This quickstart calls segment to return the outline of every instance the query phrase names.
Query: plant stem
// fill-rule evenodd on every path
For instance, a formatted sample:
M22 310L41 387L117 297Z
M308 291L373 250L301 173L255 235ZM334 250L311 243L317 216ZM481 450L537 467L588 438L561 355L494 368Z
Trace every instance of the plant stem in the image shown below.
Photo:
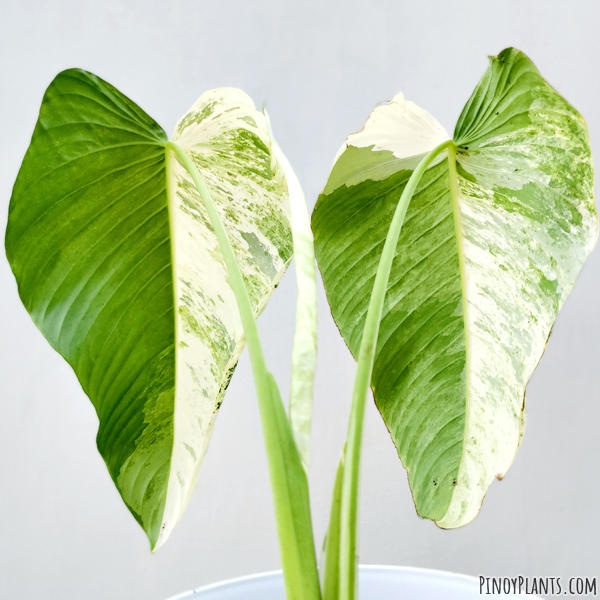
M254 313L236 257L216 206L204 181L192 159L183 149L173 142L166 142L166 151L173 151L192 178L205 207L219 244L228 272L230 285L234 293L243 327L251 363L258 400L273 495L287 600L320 600L320 591L309 504L307 479L275 380L267 368L262 349Z
M357 540L361 446L366 402L372 373L382 312L391 269L404 219L412 196L424 172L436 156L454 143L450 139L435 148L425 156L408 180L397 206L386 239L377 271L365 323L360 347L352 401L343 474L341 501L340 552L340 591L339 600L355 600L357 596Z

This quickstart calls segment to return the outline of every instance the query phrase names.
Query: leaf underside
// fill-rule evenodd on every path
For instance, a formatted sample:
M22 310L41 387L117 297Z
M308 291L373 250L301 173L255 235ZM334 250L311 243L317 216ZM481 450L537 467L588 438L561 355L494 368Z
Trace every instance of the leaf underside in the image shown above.
M406 469L418 514L450 529L472 521L494 476L502 477L511 464L523 435L525 386L542 355L554 321L596 239L598 222L593 199L593 168L587 127L581 115L544 81L531 61L518 50L508 49L490 60L490 65L461 114L454 135L455 146L442 155L426 170L408 209L391 274L381 324L372 381L373 395ZM353 355L357 355L377 266L395 207L407 181L424 154L449 138L441 126L426 112L400 96L374 110L362 131L347 138L312 216L316 255L333 316Z
M194 487L222 398L243 347L243 331L221 253L202 203L186 171L165 147L168 138L158 124L115 88L88 72L72 69L59 74L46 91L32 139L13 190L6 239L7 256L17 280L21 299L35 322L52 346L70 363L99 416L98 447L127 506L144 529L154 550L164 542L182 513ZM270 140L264 117L241 90L222 88L205 93L176 126L173 139L191 155L218 206L242 270L256 314L262 310L290 260L292 249L286 181L269 150Z

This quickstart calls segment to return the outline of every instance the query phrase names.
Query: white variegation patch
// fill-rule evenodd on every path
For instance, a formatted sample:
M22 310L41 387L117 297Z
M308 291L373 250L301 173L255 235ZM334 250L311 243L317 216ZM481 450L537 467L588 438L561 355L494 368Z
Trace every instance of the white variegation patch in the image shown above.
M168 158L168 178L177 318L176 329L176 379L173 451L163 523L156 549L167 539L189 500L210 438L216 415L230 378L244 346L243 329L220 249L202 202L188 172L171 154ZM271 155L266 121L247 95L240 90L225 88L206 92L176 125L173 140L192 157L218 208L235 252L257 315L262 311L291 259L290 210L286 184L281 169L274 169L277 160Z
M350 145L360 148L371 147L374 152L384 150L391 151L397 159L412 159L426 153L441 143L449 139L447 132L428 112L412 102L405 99L403 93L399 93L388 102L380 105L373 110L364 127L359 132L349 135L345 143L340 150L336 158ZM416 167L417 163L411 168Z
M449 139L447 132L429 113L412 102L405 100L404 95L400 93L387 103L381 104L373 110L361 131L349 135L337 154L333 164L337 162L349 147L370 149L374 152L387 151L392 153L396 160L392 160L395 168L415 169L424 155L438 145ZM342 185L353 186L367 180L378 180L388 176L381 168L376 171L362 167L358 169L342 170L338 176L334 168L322 193L329 194ZM439 163L442 157L435 157L433 164ZM397 165L400 160L401 166Z

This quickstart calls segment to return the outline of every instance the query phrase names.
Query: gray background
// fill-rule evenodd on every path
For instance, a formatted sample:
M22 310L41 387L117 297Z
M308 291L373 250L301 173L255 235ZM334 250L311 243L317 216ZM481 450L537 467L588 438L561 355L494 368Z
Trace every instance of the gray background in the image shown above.
M137 102L168 131L203 91L220 85L244 88L259 105L267 101L276 136L298 172L311 207L325 181L335 153L347 134L360 128L373 107L400 91L433 114L451 133L461 109L487 65L486 56L512 44L527 52L547 79L587 117L595 149L600 142L600 4L596 1L388 1L260 0L160 1L2 0L0 18L0 229L4 229L11 187L30 138L44 89L58 71L75 66L94 71ZM172 537L156 555L151 555L144 535L122 503L95 448L96 415L68 366L46 343L19 302L12 273L2 255L0 269L0 597L8 599L161 599L201 584L279 567L278 553L261 434L247 356L243 356L223 406L195 495ZM493 483L478 519L459 531L443 531L416 517L404 471L373 404L368 406L362 499L361 562L408 565L486 575L600 576L599 472L600 362L600 250L587 263L555 327L547 352L528 389L528 424L524 443L505 481ZM321 292L319 369L316 384L313 457L310 475L317 541L320 545L325 528L333 476L345 432L355 365L339 336ZM268 363L287 394L294 317L295 281L290 270L260 321Z

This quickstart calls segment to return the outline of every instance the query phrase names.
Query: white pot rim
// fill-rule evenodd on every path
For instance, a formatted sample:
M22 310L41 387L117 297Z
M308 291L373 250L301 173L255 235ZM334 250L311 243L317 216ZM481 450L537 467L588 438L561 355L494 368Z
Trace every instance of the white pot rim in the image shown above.
M260 580L266 580L281 577L282 571L280 570L272 571L243 576L219 582L191 590L172 597L168 600L176 600L189 599L190 595L218 590L224 590L243 582L248 582ZM479 582L478 578L474 576L459 574L447 571L415 567L387 565L359 565L360 571L375 572L380 571L405 572L418 573L426 575L442 576L446 578L451 577L459 580L473 582Z

